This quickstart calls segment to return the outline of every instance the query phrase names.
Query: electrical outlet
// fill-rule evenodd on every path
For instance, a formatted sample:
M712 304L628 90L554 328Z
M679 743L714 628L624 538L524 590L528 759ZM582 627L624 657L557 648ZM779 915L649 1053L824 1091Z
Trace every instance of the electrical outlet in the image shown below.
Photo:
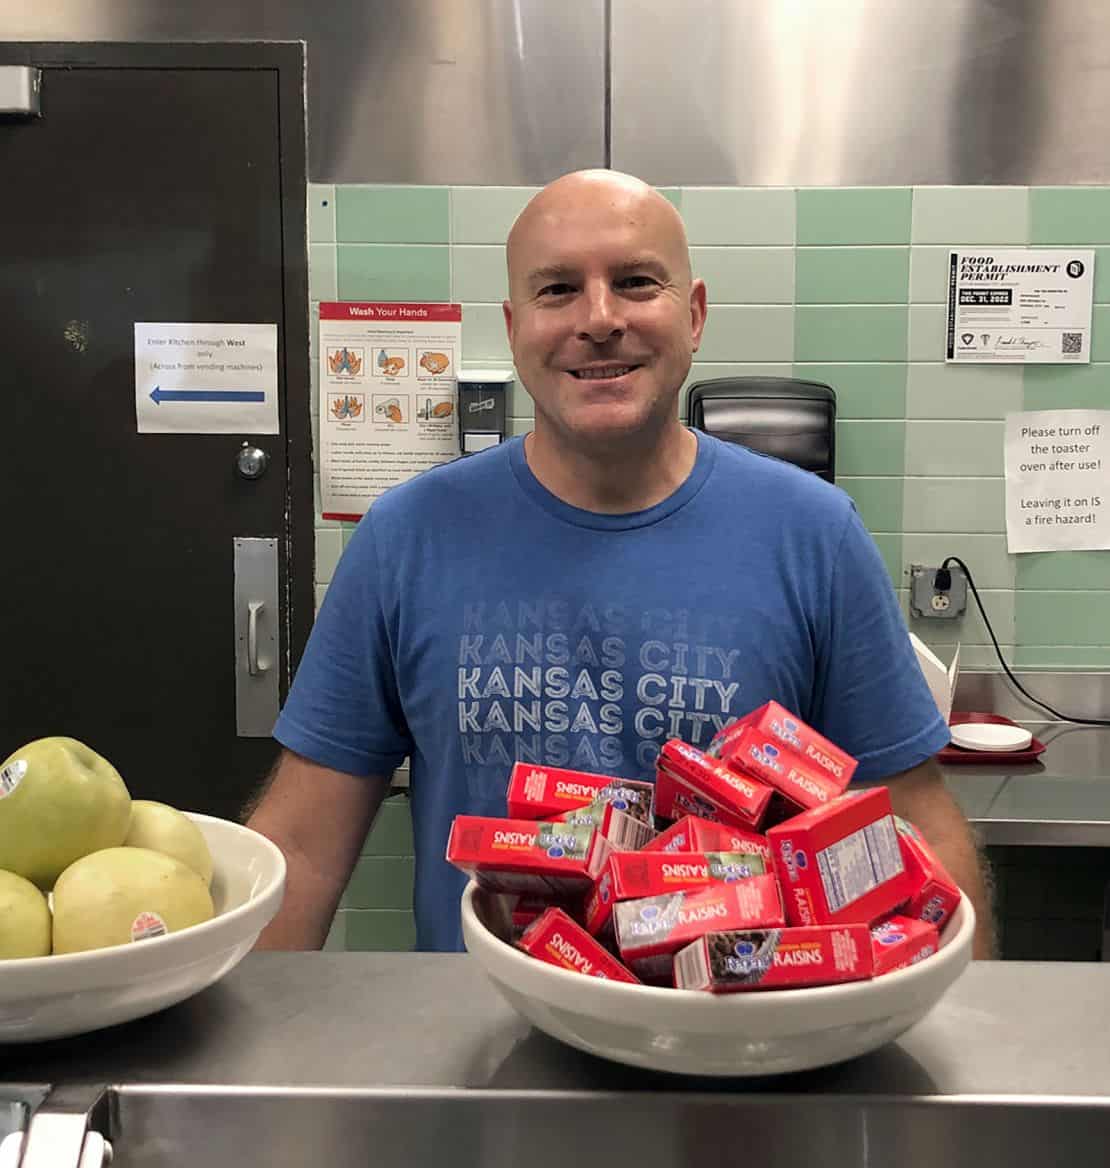
M967 579L957 566L950 567L951 587L946 592L937 590L934 583L937 568L912 563L909 567L910 579L910 612L912 616L925 619L956 619L965 612L967 603Z

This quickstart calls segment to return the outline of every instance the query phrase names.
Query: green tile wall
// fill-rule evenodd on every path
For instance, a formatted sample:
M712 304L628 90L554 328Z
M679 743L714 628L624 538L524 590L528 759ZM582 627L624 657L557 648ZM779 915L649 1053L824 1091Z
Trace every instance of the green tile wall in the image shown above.
M343 897L328 942L328 948L356 950L411 949L416 938L412 912L413 850L412 824L407 795L401 794L390 797L383 803Z
M1110 188L953 187L810 189L684 187L664 191L685 219L695 273L706 280L711 308L703 341L687 382L734 375L796 376L831 383L838 395L838 483L856 502L908 611L905 566L957 554L970 565L1007 659L1026 669L1110 669L1110 552L1010 555L1006 550L1001 438L1006 413L1027 409L1110 408ZM500 305L506 293L504 246L507 231L536 188L318 185L309 187L310 291L313 307L320 298L451 299L463 305L463 361L512 368ZM942 354L947 248L975 244L990 246L1086 245L1096 248L1093 365L1071 367L947 367ZM387 800L345 896L328 944L333 948L408 948L414 941L411 907L412 840L407 798ZM965 618L950 624L911 622L945 657L958 639L967 668L998 668L985 626L972 602ZM353 526L322 521L317 504L317 596L321 598ZM509 401L513 434L529 430L534 412L526 392L515 383Z

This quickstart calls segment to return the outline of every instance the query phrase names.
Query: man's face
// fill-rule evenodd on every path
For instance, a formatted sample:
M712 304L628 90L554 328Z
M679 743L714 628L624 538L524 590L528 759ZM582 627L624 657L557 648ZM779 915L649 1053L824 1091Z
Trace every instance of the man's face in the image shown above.
M680 222L658 195L603 182L577 184L570 182L543 193L514 230L509 249L510 299L503 307L518 373L535 402L537 429L547 426L558 440L581 447L602 446L675 419L676 399L700 340L705 314L705 291L701 281L690 282L688 254Z

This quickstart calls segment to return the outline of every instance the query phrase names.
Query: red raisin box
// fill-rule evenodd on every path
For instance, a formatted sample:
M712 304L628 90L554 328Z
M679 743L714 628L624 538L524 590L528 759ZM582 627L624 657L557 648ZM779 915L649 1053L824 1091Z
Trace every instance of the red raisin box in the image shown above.
M785 922L777 883L773 875L763 875L728 884L714 885L701 889L619 903L614 910L615 929L618 947L625 962L639 977L658 981L672 981L673 954L709 931L783 926Z
M586 806L565 812L558 817L560 822L596 828L607 839L614 850L623 851L636 851L652 840L656 834L650 823L637 816L618 809L617 804L601 797Z
M526 929L517 944L521 949L537 959L564 969L590 976L639 985L639 980L580 926L559 908L550 908Z
M727 884L765 874L771 865L752 853L639 852L624 852L613 854L586 902L584 918L587 930L594 936L608 935L612 929L612 913L615 904L626 900L647 898L717 884Z
M955 910L961 899L960 889L917 829L911 824L899 817L894 818L904 862L911 877L914 890L904 910L905 915L922 920L941 929Z
M601 833L588 826L462 815L454 818L445 859L471 876L483 887L495 892L571 896L588 892L611 854L610 845Z
M513 765L507 792L508 817L523 819L553 819L568 811L587 806L600 797L615 803L618 808L651 823L651 810L654 788L650 782L627 780L575 770L546 767L519 762Z
M936 927L921 920L899 915L895 915L871 928L871 943L873 963L873 974L877 976L915 964L938 951L939 935Z
M801 809L810 809L825 805L844 791L848 781L839 779L806 760L771 736L764 734L755 725L743 725L722 749L721 761L729 768L769 785Z
M771 856L771 851L765 835L734 826L716 823L693 815L684 816L658 835L642 848L643 852L667 852L682 851L705 852L747 852L761 857L769 867Z
M915 887L901 855L887 788L875 787L842 795L825 806L801 814L769 829L767 834L781 887L788 921L792 926L853 923L870 924L892 913L912 895Z
M553 904L549 897L531 894L510 895L508 910L511 922L512 934L516 939L532 924L550 908L559 906Z
M696 748L678 739L671 739L664 743L657 761L656 813L663 818L677 819L688 814L753 830L758 828L771 797L771 788L759 781L736 773Z
M872 971L871 935L866 925L849 924L840 926L812 926L763 931L715 931L704 936L677 953L674 960L675 986L681 989L706 990L714 993L824 985L868 979Z
M725 727L714 736L708 752L715 757L721 757L729 748L729 743L747 726L754 727L759 734L776 739L783 746L792 751L808 763L825 772L844 787L848 784L857 767L857 760L820 734L777 702L771 701Z

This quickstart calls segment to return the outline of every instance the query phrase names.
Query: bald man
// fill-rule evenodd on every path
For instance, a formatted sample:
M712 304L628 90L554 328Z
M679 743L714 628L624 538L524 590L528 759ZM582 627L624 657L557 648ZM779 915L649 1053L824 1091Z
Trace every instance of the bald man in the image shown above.
M505 319L516 368L536 408L532 433L421 475L384 495L358 525L329 588L275 735L286 749L250 824L280 845L290 866L285 905L260 942L271 949L320 947L394 769L408 757L416 862L414 904L418 949L461 949L459 902L465 879L442 858L455 814L506 815L505 788L514 760L632 778L652 778L660 744L674 736L704 748L718 727L774 698L859 758L858 781L889 781L896 809L919 825L988 920L974 843L931 758L949 738L914 659L894 593L875 546L845 493L796 468L690 430L680 423L677 402L706 320L706 287L693 277L681 218L664 198L638 179L608 171L585 171L558 179L531 200L509 233ZM990 946L985 924L978 952Z

